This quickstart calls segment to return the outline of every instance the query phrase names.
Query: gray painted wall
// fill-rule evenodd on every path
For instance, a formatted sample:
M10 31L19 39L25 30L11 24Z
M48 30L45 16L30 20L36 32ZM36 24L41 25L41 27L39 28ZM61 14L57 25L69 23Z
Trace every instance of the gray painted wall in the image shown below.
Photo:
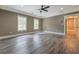
M0 10L0 36L3 36L15 34L24 33L36 31L32 28L34 27L33 21L34 23L34 17L31 16L23 15L27 17L27 31L18 31L17 28L17 15L19 15L19 14L7 11L3 10ZM38 31L41 31L42 29L42 21L43 20L39 19L40 23L39 27L40 27ZM11 32L13 33L10 33Z
M74 12L61 15L49 17L50 18L45 18L43 21L43 29L44 31L48 31L60 33L64 33L64 16L71 16L69 15L73 16L71 15L78 16L79 16L79 11ZM66 20L66 19L65 18L65 20Z
M58 16L56 16L47 18L43 20L43 30L46 31L56 32L60 33L64 33L64 16L62 15Z

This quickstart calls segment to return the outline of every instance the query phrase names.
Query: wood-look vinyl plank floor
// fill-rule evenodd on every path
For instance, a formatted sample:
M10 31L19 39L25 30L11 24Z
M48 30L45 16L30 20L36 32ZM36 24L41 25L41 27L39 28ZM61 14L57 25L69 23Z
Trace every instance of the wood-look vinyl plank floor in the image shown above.
M0 40L0 54L68 54L73 53L71 54L75 53L79 53L79 41L78 37L74 36L76 37L72 36L67 35L69 36L58 35L52 34L46 33L48 34L35 34L27 35L19 36L14 38L4 39Z

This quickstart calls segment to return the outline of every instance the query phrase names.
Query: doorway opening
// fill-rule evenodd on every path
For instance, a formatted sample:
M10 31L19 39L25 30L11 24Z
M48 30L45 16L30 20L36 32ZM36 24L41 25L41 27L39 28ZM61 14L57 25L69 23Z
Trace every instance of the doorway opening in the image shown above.
M66 16L65 19L65 35L70 35L74 36L78 35L79 31L79 16Z

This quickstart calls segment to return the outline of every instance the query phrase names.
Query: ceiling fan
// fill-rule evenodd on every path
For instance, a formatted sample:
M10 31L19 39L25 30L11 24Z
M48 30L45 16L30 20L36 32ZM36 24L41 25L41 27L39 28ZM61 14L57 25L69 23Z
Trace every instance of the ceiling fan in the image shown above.
M50 6L41 5L41 8L37 10L41 11L39 12L42 13L43 11L48 12L48 10L47 10Z

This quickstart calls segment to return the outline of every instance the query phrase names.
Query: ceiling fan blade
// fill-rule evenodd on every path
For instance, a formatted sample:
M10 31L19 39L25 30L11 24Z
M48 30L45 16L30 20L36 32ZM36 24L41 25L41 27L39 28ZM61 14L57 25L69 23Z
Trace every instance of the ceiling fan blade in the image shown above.
M46 9L50 7L51 6L48 6L44 7L44 9Z
M49 11L44 9L44 11L48 12Z

